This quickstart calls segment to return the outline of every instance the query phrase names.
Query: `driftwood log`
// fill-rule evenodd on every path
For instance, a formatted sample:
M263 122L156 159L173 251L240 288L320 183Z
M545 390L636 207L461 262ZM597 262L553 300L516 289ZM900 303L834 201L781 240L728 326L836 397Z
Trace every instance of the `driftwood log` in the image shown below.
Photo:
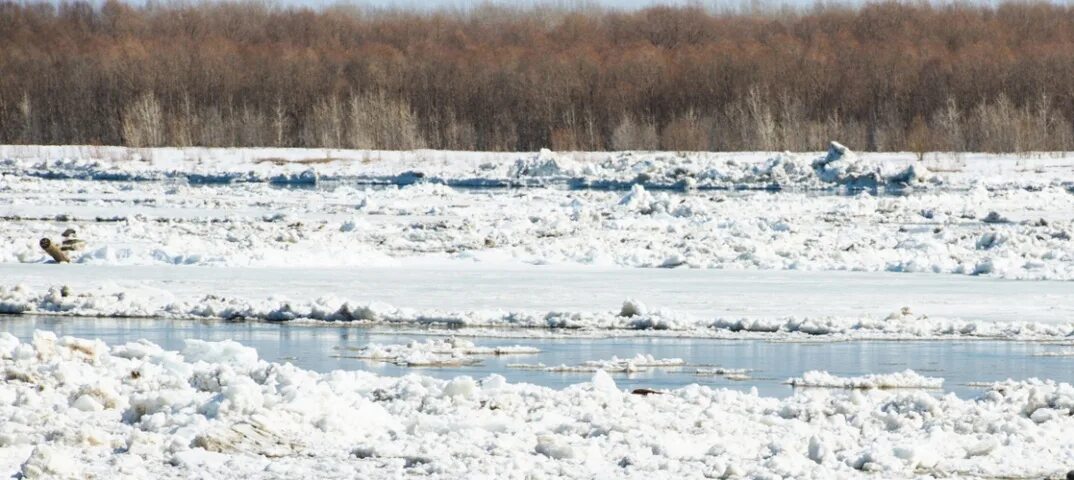
M62 251L48 238L42 238L39 243L41 247L47 253L58 263L69 263L69 259L66 254Z

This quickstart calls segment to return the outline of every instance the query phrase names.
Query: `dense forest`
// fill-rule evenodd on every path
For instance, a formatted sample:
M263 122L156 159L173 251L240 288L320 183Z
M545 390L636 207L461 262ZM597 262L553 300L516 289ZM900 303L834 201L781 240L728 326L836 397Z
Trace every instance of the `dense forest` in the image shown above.
M0 2L0 143L327 147L392 149L565 150L640 149L693 150L817 150L834 138L860 150L981 151L1074 150L1074 6L1021 2L990 6L893 2L720 13L697 7L658 7L635 11L580 8L482 6L462 11L368 11L352 7L300 8L251 3L182 3L133 6L112 0L103 4Z

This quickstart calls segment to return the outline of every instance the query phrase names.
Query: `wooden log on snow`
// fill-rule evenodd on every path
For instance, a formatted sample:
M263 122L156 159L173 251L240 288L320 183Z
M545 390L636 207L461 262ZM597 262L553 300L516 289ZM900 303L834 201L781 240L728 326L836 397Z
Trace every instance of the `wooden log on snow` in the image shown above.
M39 243L42 249L47 253L58 263L69 263L69 259L64 252L59 249L49 238L42 238Z

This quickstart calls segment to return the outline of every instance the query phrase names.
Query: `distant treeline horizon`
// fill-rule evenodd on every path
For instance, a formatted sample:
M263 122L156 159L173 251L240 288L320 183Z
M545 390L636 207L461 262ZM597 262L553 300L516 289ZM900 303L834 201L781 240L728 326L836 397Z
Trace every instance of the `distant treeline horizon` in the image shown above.
M832 139L867 151L1074 151L1074 7L1039 1L984 5L881 2L852 7L819 4L811 8L721 12L694 6L654 7L630 11L596 8L480 7L459 11L367 11L347 7L307 8L271 6L265 3L152 3L138 7L112 0L101 3L0 2L0 143L154 146L261 146L384 149L523 150L820 150Z

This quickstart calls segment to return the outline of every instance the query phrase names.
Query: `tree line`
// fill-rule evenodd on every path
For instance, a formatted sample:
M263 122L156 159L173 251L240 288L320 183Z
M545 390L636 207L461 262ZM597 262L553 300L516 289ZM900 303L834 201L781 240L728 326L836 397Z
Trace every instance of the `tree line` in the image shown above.
M989 5L881 2L862 5L719 12L697 7L656 7L633 11L581 8L483 6L463 11L373 11L343 6L316 9L227 2L131 5L112 0L97 6L82 2L0 2L0 143L156 146L266 146L388 149L533 150L545 147L561 150L817 150L834 138L863 151L987 151L1074 150L1074 7L1044 2L1020 2Z

